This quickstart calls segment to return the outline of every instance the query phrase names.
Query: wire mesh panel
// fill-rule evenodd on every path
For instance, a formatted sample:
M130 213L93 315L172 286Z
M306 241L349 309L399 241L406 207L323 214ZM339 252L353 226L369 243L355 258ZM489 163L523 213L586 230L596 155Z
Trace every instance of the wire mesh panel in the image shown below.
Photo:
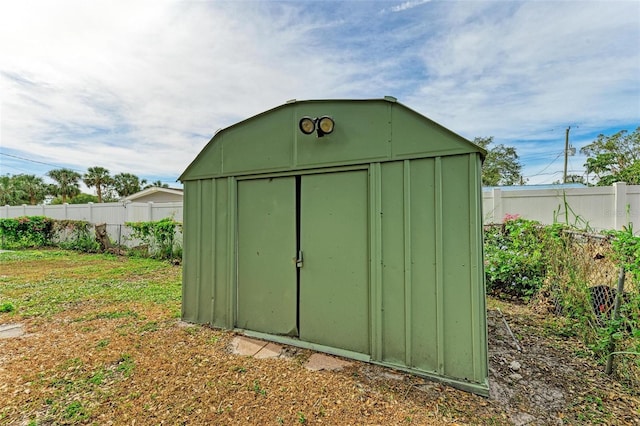
M618 282L620 278L621 264L612 246L613 237L566 231L561 234L561 242L553 256L548 268L545 284L538 294L535 306L536 310L563 316L581 325L579 334L600 359L604 359L612 353L616 353L617 375L630 384L640 385L640 284L636 274L625 271L623 291L618 294ZM614 315L616 297L619 297L620 306L616 315Z

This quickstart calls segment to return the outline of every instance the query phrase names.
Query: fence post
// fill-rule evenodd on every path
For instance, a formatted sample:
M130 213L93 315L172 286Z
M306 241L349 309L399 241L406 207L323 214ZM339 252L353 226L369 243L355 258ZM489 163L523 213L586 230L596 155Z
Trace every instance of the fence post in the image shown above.
M501 190L497 188L492 188L492 201L493 219L493 223L501 223L503 217L502 210Z
M150 201L149 203L148 201L148 216L147 221L151 222L152 220L153 222L153 205L154 203Z
M64 203L63 205L64 219L66 220L70 219L68 217L68 203Z
M624 264L620 269L618 280L617 289L615 297L614 306L612 317L613 321L617 321L620 316L620 306L624 291L624 284L626 272ZM605 369L605 374L610 375L613 371L613 360L615 348L615 344L613 338L613 334L619 330L616 329L611 332L609 336L608 351L609 352Z
M617 182L613 184L614 194L614 229L621 230L623 226L627 225L626 209L627 203L627 190L625 182Z
M124 224L128 222L129 222L129 214L127 206L130 205L131 202L130 201L126 201L122 203L122 205L124 214L123 215L123 221L122 223Z
M26 209L27 204L23 204L21 205L22 209L22 216L27 216Z
M93 202L88 202L88 221L89 223L93 223Z

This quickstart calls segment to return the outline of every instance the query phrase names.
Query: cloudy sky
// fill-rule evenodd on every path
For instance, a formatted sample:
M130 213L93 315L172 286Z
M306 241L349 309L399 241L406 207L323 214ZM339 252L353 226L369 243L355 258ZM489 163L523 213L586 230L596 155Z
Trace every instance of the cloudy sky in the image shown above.
M565 130L570 126L570 143L578 149L602 134L640 127L640 1L346 1L62 0L7 0L0 2L0 175L27 173L42 176L52 168L67 167L83 173L91 166L107 167L112 173L129 172L151 181L160 180L171 185L217 130L293 99L380 98L387 94L466 138L493 136L496 143L516 147L529 184L550 183L562 178ZM569 173L584 174L584 158L578 154L569 158Z

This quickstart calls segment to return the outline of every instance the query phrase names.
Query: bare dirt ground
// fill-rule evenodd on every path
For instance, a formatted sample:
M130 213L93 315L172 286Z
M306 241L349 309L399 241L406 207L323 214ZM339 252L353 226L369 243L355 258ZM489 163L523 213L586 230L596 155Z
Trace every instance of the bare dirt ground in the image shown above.
M25 336L0 339L0 425L96 424L101 425L219 425L352 425L451 424L522 425L585 424L640 425L640 390L627 388L604 374L585 347L577 339L564 337L548 318L533 313L528 307L490 300L488 313L491 398L485 398L393 370L358 362L341 371L310 371L303 366L313 352L287 347L288 358L260 359L232 354L230 346L234 333L183 323L175 316L177 306L147 302L86 300L67 304L63 311L51 315L27 317L0 312L0 325L18 321L24 326Z
M518 342L508 333L499 311L489 310L491 398L484 398L405 374L359 362L341 372L309 371L301 364L312 352L290 348L291 359L262 360L234 355L228 349L233 334L198 326L185 325L148 305L127 304L116 311L131 313L118 318L108 318L113 309L76 306L50 320L30 319L24 321L27 336L0 340L0 424L20 425L39 424L384 424L640 424L640 399L601 372L590 358L575 356L582 347L578 341L547 334L540 318L521 307L504 305L502 311Z

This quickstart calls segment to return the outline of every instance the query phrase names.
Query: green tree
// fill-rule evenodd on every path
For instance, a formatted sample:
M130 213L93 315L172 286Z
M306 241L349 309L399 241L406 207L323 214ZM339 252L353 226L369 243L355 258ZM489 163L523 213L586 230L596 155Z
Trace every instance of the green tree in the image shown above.
M169 185L165 183L163 183L159 180L156 181L151 183L145 186L143 189L146 189L154 187L163 188L169 188Z
M7 175L0 176L0 205L17 205L21 204L25 196L24 192L19 188L14 177L7 174Z
M568 175L567 176L567 183L573 183L586 184L584 176L574 174L570 174ZM553 182L554 186L556 184L563 184L563 182L559 180L557 180Z
M43 179L34 175L22 174L13 177L15 184L24 195L25 198L24 203L26 204L35 205L42 202L47 194L48 188Z
M597 186L609 186L616 182L624 182L635 185L640 184L640 126L631 134L626 130L622 130L612 135L608 136L600 134L595 141L581 148L580 152L588 157L585 165L588 173L595 173L597 180Z
M87 173L85 173L83 177L83 181L88 188L94 187L96 188L96 192L98 203L103 203L103 192L113 183L113 179L110 175L110 171L102 167L95 166L88 168Z
M148 181L144 180L140 180L139 177L130 173L120 173L115 175L113 179L114 180L113 185L115 190L120 197L126 197L142 190L142 186Z
M489 145L493 144L493 137L476 137L473 142L477 145L487 150L487 155L483 164L482 171L482 184L485 186L507 186L522 183L523 179L521 172L522 166L520 162L515 148L500 144L489 149Z
M79 182L81 178L80 174L70 169L63 168L49 171L47 175L57 183L49 187L52 195L56 195L61 197L63 203L66 203L67 199L80 193Z
M98 202L97 196L90 194L80 193L70 198L66 202L69 204L83 204L94 203ZM57 197L50 202L53 205L63 204L62 197Z

